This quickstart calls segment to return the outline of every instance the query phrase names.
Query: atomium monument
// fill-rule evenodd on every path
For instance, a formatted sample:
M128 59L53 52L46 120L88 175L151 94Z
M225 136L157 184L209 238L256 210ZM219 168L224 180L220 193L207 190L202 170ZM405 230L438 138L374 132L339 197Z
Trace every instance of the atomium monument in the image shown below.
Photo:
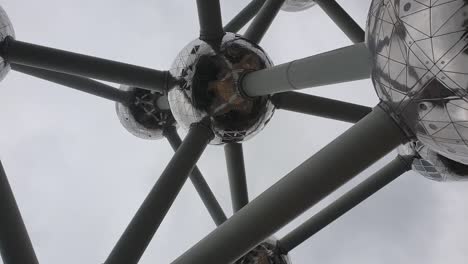
M468 82L467 35L468 7L465 0L422 0L418 1L372 0L365 32L334 0L254 0L223 26L219 0L196 0L201 34L176 55L171 68L167 70L157 70L42 46L16 39L12 25L4 10L0 8L0 79L4 78L10 69L113 101L120 121L125 129L139 138L151 140L166 138L175 151L174 155L104 263L138 263L186 180L190 179L217 227L204 238L171 263L178 264L234 263L247 264L271 264L292 263L288 256L290 251L398 177L411 169L430 179L438 181L460 181L468 179ZM252 201L248 197L243 151L243 144L261 132L272 118L275 109L290 111L354 123L352 127L305 161ZM279 11L303 11L313 6L322 9L354 44L345 47L274 66L260 43ZM0 165L0 253L4 263L39 263L4 171ZM224 147L234 215L227 217L196 164L208 144ZM380 103L373 108L296 92L297 90L372 78ZM277 231L381 158L397 148L398 155L380 170L280 239L271 238ZM182 140L176 132L179 127L188 133ZM252 20L244 34L237 32ZM112 82L117 88L100 81Z

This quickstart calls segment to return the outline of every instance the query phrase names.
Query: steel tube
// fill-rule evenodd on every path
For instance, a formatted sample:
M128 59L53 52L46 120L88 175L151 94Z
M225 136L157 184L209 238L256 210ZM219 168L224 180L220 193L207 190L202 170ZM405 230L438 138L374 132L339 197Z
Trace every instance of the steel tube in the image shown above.
M123 91L113 87L91 79L68 74L61 73L27 66L16 64L11 64L11 68L16 71L65 86L87 93L107 99L127 105L131 102L133 96L131 92Z
M191 172L189 177L192 183L199 195L212 218L216 225L218 226L225 222L227 218L221 207L202 174L196 165ZM176 127L171 127L164 130L164 135L167 139L171 146L176 152L182 143L181 139L177 133Z
M230 218L223 224L171 263L180 264L232 263L289 222L345 183L373 163L407 140L402 131L388 114L377 106L372 112L325 147L288 174Z
M137 263L141 257L185 182L213 135L211 130L203 124L196 124L191 127L186 137L146 198L105 262L107 264L124 264Z
M384 187L403 174L411 169L411 158L398 156L392 161L384 167L364 181L322 210L298 227L279 240L279 245L282 251L286 253L290 251L315 234L342 216L350 210Z
M373 110L371 109L373 108L341 101L295 92L285 92L283 93L279 93L272 96L272 100L276 107L276 108L312 115L336 120L353 123L357 122Z
M353 19L335 0L314 0L335 23L345 34L353 43L360 43L365 41L365 32Z
M20 212L1 161L0 162L0 253L4 264L16 264L21 263L34 264L38 264L38 261L24 223Z
M354 45L294 61L251 73L246 75L242 81L242 88L244 93L249 96L260 96L293 90L352 81L369 78L371 73L371 55L364 43Z
M170 74L166 71L160 71L138 66L94 57L52 48L37 45L16 40L8 36L4 41L0 56L4 57L9 63L24 65L53 71L85 77L138 87L141 88L163 92L167 90Z
M260 42L272 23L274 19L280 10L285 0L267 0L263 5L255 18L252 23L247 30L244 35L244 37L255 43L260 43Z
M229 143L224 146L228 174L232 203L233 211L234 213L238 211L246 205L247 205L249 201L244 159L242 144L238 143Z
M224 31L227 32L231 32L236 33L248 23L258 12L261 8L265 2L267 0L252 0L249 4L240 11L228 24L224 26Z
M214 44L220 42L224 34L224 31L222 25L222 20L220 4L219 0L197 0L197 5L198 15L200 27L200 39Z

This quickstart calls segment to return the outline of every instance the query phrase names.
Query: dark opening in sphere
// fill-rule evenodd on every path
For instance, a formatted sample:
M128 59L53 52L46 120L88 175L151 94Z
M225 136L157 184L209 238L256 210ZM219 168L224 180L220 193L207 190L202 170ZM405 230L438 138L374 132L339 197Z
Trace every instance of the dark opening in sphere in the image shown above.
M272 66L272 62L261 48L238 35L227 32L219 46L214 48L202 40L194 40L181 51L176 58L171 69L171 73L175 80L175 84L168 93L168 97L171 110L179 125L187 131L192 124L204 120L208 121L215 136L211 143L216 144L245 141L261 131L271 118L275 109L269 96L250 98L242 95L239 88L240 79L244 74Z

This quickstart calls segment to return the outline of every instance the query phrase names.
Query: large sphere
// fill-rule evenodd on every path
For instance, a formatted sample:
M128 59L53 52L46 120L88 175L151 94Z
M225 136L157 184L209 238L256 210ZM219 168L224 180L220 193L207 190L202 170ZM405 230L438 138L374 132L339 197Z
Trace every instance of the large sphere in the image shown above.
M0 42L1 42L7 37L9 36L14 37L15 35L13 27L4 9L0 6ZM10 69L10 67L8 63L1 57L0 58L0 81L3 80L6 75Z
M468 165L468 49L468 6L465 0L443 1L426 0L414 1L386 0L374 0L371 5L367 27L367 44L373 55L373 65L372 80L380 98L396 116L400 118L403 126L416 135L417 139L433 151L450 159Z
M276 239L269 239L256 247L244 256L235 262L235 264L290 264L291 262L288 255L282 254L279 248L278 248Z
M315 5L315 1L313 0L286 0L283 5L281 9L284 11L291 12L297 12L305 10Z
M168 93L169 102L173 114L178 123L186 130L194 123L207 119L215 136L211 143L216 144L231 142L240 142L246 140L262 130L272 116L274 108L269 96L250 98L241 94L239 87L240 78L246 73L266 68L272 66L271 61L260 47L237 35L227 32L219 46L214 48L205 42L197 39L189 44L179 53L174 62L171 71L176 83Z
M163 137L163 133L165 129L171 126L176 126L175 120L169 108L167 97L160 94L154 91L150 91L133 87L123 85L119 88L125 91L132 92L134 96L132 101L128 105L121 103L116 103L116 111L120 121L124 128L132 134L140 138L147 139L159 139Z
M414 156L412 164L412 170L429 179L442 182L459 181L468 181L468 167L445 157L433 151L425 145L418 141L403 145L397 149L400 155L405 155Z

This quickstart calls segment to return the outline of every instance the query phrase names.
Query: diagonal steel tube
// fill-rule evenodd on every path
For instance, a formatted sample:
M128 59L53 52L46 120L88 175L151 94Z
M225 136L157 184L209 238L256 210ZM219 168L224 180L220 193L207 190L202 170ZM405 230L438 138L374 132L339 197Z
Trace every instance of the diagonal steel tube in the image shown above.
M222 25L222 20L220 4L219 0L197 0L197 5L198 15L200 27L200 39L206 41L211 44L216 44L220 42L224 34L225 34Z
M314 0L335 23L346 35L353 43L360 43L365 41L365 32L339 4L334 0Z
M26 227L21 216L18 206L16 202L1 161L0 162L0 253L4 264L16 264L20 263L35 264L39 264L30 239L27 232Z
M99 58L47 47L37 45L16 40L11 37L7 37L0 45L0 56L4 58L10 63L18 64L74 75L112 82L120 84L124 84L141 88L163 92L167 90L170 84L171 78L169 72L156 70L114 61Z
M11 64L11 68L16 71L42 79L66 86L71 88L97 96L127 105L131 102L133 96L131 92L123 91L113 87L94 80L88 78L41 69L17 64Z
M265 2L267 0L252 0L249 4L240 11L229 23L224 26L224 31L227 32L231 32L236 33L248 23L258 12L261 8Z
M216 225L218 226L227 220L227 218L221 207L206 181L197 166L195 166L189 176L191 181L202 200L204 204ZM164 131L164 135L167 139L171 146L176 152L182 143L181 139L177 133L176 127L169 127Z
M244 93L249 96L260 96L299 89L304 89L319 86L352 81L370 78L371 72L371 55L364 43L359 43L354 45L286 63L262 70L253 72L244 76L241 84Z
M260 43L260 42L272 23L276 16L280 10L285 0L267 0L263 5L255 18L252 23L247 30L244 35L244 37L255 43Z
M316 96L294 92L286 92L282 93L279 93L272 96L272 100L276 107L276 108L312 115L336 120L353 123L357 122L373 110L371 109L373 108L364 106Z
M249 202L245 168L243 151L242 144L238 143L229 143L224 146L228 175L231 194L233 211L234 213L238 211L244 207Z
M400 176L411 169L411 157L404 157L398 156L392 161L377 172L322 210L298 227L279 240L279 245L282 251L286 253L290 251L346 213Z
M296 217L344 184L349 180L402 143L406 142L407 138L403 132L389 115L379 107L375 107L372 112L329 144L252 201L233 216L190 249L172 263L179 264L232 263Z
M137 263L143 254L148 245L185 182L213 135L212 131L208 127L203 124L193 124L186 137L146 198L110 254L105 263L108 264L124 264Z

